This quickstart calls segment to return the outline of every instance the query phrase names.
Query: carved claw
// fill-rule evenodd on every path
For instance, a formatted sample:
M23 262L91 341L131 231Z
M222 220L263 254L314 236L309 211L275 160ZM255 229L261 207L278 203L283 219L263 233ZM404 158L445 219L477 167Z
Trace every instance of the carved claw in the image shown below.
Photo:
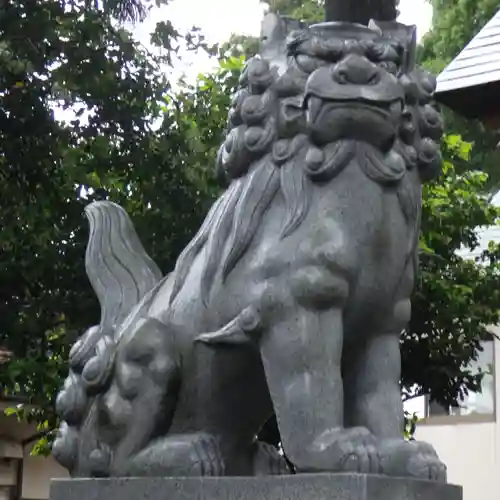
M210 435L201 433L199 439L193 441L194 450L199 459L200 475L205 476L220 476L224 475L225 469L225 465L221 455L217 439Z
M201 342L209 345L214 344L243 345L253 343L259 336L261 324L259 311L254 306L250 306L245 309L233 320L216 332L204 333L195 338L195 342Z
M338 456L336 465L334 465L336 469L343 471L366 473L378 473L380 469L379 458L373 435L367 429L361 428L357 428L345 429L335 444L336 452Z
M290 473L287 462L274 446L264 442L257 441L255 444L255 453L253 461L254 475L258 476L269 475L281 475Z
M447 476L447 471L446 467L439 459L437 454L431 445L425 442L398 440L395 439L382 442L379 447L379 451L381 459L381 468L383 473L390 476L411 477L442 482L446 482Z
M219 344L240 345L251 344L251 339L239 328L234 326L233 323L230 323L216 332L204 333L195 338L195 342L198 342L210 345Z

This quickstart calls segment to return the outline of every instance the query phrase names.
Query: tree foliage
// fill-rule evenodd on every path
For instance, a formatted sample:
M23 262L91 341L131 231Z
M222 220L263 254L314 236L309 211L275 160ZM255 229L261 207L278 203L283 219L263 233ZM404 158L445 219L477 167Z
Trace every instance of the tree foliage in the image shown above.
M55 0L34 2L5 2L0 18L0 282L0 342L13 352L12 362L4 366L0 378L4 394L22 396L36 405L30 416L52 428L54 423L53 402L65 371L69 347L88 325L98 322L98 305L85 275L84 262L87 228L82 216L84 206L92 200L109 198L123 205L132 217L147 249L164 271L171 270L178 255L199 225L218 188L211 174L211 166L226 121L229 98L227 87L232 89L239 74L228 64L197 83L174 93L165 74L166 65L173 60L179 35L169 23L159 23L154 38L164 44L163 57L155 57L134 41L129 32L117 25L105 11L88 7L84 1L65 5ZM197 46L197 36L189 34L190 45Z
M487 328L499 322L500 291L497 285L500 274L498 245L493 245L476 260L461 257L459 251L464 249L475 250L478 244L477 228L497 224L500 210L490 203L485 188L488 178L485 173L468 169L460 174L453 165L457 160L466 161L470 157L472 145L463 141L457 135L446 135L442 148L444 156L443 173L440 179L424 186L419 280L411 302L413 307L411 321L402 338L403 375L402 382L404 395L430 394L433 399L445 406L454 406L463 399L469 390L480 391L481 375L470 372L469 366L482 349L481 342L492 338Z
M484 26L498 10L499 6L497 0L429 0L433 8L433 17L430 31L423 38L421 55L422 61L432 63L437 71L441 71L465 46Z
M294 19L315 22L323 21L325 17L325 0L310 0L306 1L294 0L270 0L268 3L269 11L288 16Z
M497 0L432 0L433 12L433 17L431 29L423 38L419 56L421 63L436 74L440 73L463 49L494 15L498 11L499 5ZM447 126L449 133L461 135L465 140L474 144L472 153L466 164L459 162L456 167L460 172L470 168L481 170L489 174L489 178L484 187L492 193L500 188L500 173L498 166L500 159L500 152L497 148L498 134L487 128L480 121L468 121L457 115L450 110L444 109Z

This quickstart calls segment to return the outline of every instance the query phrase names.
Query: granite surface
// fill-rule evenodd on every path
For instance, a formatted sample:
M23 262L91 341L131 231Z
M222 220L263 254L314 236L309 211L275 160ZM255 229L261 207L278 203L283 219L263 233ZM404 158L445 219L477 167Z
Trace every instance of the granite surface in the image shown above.
M50 500L199 500L253 500L257 499L276 500L462 500L462 487L429 481L360 474L302 474L291 476L242 477L230 477L212 478L208 477L192 478L128 478L53 480Z

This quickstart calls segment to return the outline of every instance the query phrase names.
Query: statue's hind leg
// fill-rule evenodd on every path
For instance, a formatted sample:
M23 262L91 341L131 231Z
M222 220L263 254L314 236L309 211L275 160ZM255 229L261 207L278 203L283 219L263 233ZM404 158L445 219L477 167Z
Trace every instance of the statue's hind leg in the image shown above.
M113 476L218 476L224 474L224 465L217 438L207 433L190 433L175 435L168 435L175 410L181 381L180 356L175 347L173 334L168 327L154 318L149 317L136 320L123 335L117 351L114 379L109 390L102 396L101 409L106 414L108 427L122 430L123 435L114 448L110 461L109 474Z
M200 432L198 433L171 435L155 439L138 453L130 457L122 466L117 475L133 477L150 476L191 477L208 476L225 476L225 463L219 445L217 437L207 433Z
M377 439L377 451L380 461L380 473L396 476L410 476L427 479L446 480L446 468L439 460L435 452L429 444L412 441L405 441L403 435L404 417L400 386L401 366L400 343L400 333L409 319L410 301L406 299L397 303L394 309L394 314L381 333L373 333L365 338L365 342L349 346L345 351L344 365L346 416L346 424L354 426L363 426L369 429Z
M372 472L378 468L373 437L367 429L363 427L344 429L343 388L341 373L341 362L343 338L342 308L319 309L294 303L287 307L283 304L276 306L274 318L268 324L260 342L261 353L271 395L276 413L285 453L298 471L347 471Z

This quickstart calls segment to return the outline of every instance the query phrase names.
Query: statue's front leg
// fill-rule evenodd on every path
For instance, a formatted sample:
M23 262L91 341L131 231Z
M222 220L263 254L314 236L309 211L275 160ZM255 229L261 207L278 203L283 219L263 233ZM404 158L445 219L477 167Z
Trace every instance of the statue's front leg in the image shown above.
M261 353L271 395L276 413L285 453L299 471L349 471L372 472L378 469L377 456L372 436L366 428L361 427L345 429L343 401L344 394L341 370L343 338L342 309L333 307L323 310L291 303L287 308L279 313L281 319L270 323L260 341Z
M400 386L401 367L400 350L400 335L398 330L391 330L382 333L364 332L365 337L345 346L343 364L344 379L346 391L345 395L346 425L353 426L360 425L366 427L379 439L403 439L403 409Z
M426 443L405 440L403 434L404 416L400 385L401 370L400 333L410 316L410 301L405 299L395 304L393 317L389 319L385 329L381 332L367 332L366 341L350 345L345 351L344 367L346 394L346 421L348 425L367 427L377 439L377 450L380 460L380 472L388 475L401 477L408 476L442 481L446 481L446 468L432 447Z

